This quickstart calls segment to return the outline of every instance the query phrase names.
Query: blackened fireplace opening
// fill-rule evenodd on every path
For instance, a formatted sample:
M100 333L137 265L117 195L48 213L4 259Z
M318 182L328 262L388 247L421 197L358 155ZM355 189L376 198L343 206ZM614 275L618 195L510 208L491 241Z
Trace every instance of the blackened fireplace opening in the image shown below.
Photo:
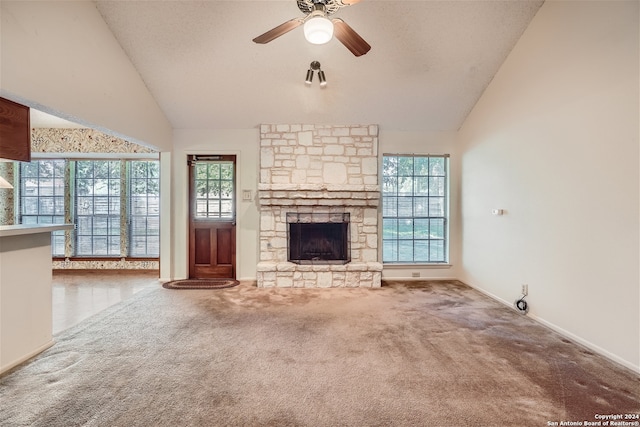
M350 251L349 226L350 222L349 213L318 215L287 213L288 233L288 261L299 264L345 264L351 261Z

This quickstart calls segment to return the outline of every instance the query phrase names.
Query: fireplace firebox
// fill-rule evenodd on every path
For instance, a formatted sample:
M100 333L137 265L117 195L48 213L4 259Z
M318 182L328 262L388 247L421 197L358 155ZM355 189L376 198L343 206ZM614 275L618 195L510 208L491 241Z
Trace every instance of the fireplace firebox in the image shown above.
M311 214L287 213L288 237L288 261L298 264L345 264L351 261L349 238L349 213L331 214Z

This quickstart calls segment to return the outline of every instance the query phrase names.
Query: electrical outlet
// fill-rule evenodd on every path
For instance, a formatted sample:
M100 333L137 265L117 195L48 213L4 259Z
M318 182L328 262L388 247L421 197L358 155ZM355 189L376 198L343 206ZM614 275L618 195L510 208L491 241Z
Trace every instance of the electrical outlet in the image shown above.
M522 294L526 296L527 294L528 296L528 284L523 284L522 287Z
M420 272L412 272L412 276L413 278L417 278L420 277Z

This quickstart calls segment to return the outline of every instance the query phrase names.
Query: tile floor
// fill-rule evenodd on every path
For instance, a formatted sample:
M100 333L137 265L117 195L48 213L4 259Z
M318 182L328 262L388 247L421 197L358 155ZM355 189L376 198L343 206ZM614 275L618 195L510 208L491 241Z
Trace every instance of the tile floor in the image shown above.
M141 290L151 286L162 286L158 279L159 275L157 271L142 271L82 270L54 270L52 291L53 305L53 334L56 334L109 307L130 297Z

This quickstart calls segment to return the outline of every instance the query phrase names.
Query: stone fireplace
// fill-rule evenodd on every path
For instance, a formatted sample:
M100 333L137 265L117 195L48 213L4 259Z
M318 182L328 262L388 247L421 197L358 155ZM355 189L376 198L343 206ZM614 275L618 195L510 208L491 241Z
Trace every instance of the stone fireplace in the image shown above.
M260 261L257 267L257 282L259 287L380 287L382 265L378 260L378 208L380 196L378 181L378 129L376 125L355 126L302 125L261 125L260 180L258 188L260 209Z

